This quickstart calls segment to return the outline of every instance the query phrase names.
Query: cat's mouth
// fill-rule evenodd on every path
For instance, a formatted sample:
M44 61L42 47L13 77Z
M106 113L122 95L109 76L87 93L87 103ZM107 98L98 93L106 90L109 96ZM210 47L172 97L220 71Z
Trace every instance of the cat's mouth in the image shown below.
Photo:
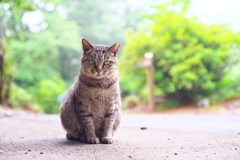
M92 69L92 71L91 69L89 73L88 71L88 75L93 78L97 79L101 79L105 77L106 77L106 72L105 71L101 71L99 72L95 70Z
M104 77L104 74L100 72L101 73L95 72L95 74L93 76L98 79L100 79Z
M98 77L102 77L101 76L98 72L96 76Z

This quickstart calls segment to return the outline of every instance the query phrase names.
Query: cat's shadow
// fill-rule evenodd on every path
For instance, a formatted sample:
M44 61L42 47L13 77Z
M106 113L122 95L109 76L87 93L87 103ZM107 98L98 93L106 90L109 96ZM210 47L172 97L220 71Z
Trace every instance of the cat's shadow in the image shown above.
M59 145L68 146L77 146L82 145L80 146L85 145L86 145L88 144L78 141L73 141L66 139L60 139L58 142Z

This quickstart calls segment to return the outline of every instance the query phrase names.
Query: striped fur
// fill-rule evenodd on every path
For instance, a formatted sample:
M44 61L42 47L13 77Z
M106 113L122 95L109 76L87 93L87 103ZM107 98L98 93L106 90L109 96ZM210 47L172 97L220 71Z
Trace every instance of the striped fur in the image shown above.
M113 143L113 135L119 125L121 117L121 103L119 81L119 77L117 67L117 60L116 55L120 45L117 43L110 47L105 46L101 45L97 45L93 46L87 40L83 39L82 42L84 52L81 61L80 72L76 80L69 91L69 94L61 105L60 109L61 111L60 115L62 124L64 128L67 132L67 138L70 140L76 140L92 144L102 143L109 144Z

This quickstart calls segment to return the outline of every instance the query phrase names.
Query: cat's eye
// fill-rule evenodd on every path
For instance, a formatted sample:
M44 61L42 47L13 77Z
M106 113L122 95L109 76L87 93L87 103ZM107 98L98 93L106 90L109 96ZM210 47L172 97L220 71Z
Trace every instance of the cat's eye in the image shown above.
M104 64L106 65L108 65L112 62L108 61L105 61Z
M90 65L91 64L94 64L96 62L93 60L89 60Z

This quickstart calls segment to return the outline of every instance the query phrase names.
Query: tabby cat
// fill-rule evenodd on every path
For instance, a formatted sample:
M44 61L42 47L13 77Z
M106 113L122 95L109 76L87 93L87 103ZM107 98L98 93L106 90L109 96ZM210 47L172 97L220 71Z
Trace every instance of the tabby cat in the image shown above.
M62 125L67 132L66 137L70 140L75 140L91 144L95 144L100 143L109 144L113 143L113 135L119 125L121 117L121 103L119 81L119 76L117 68L117 60L116 55L120 46L121 45L117 43L109 47L104 45L93 45L86 40L82 38L83 55L81 59L80 71L78 77L69 91L68 95L65 99L60 108L61 112L60 114Z

